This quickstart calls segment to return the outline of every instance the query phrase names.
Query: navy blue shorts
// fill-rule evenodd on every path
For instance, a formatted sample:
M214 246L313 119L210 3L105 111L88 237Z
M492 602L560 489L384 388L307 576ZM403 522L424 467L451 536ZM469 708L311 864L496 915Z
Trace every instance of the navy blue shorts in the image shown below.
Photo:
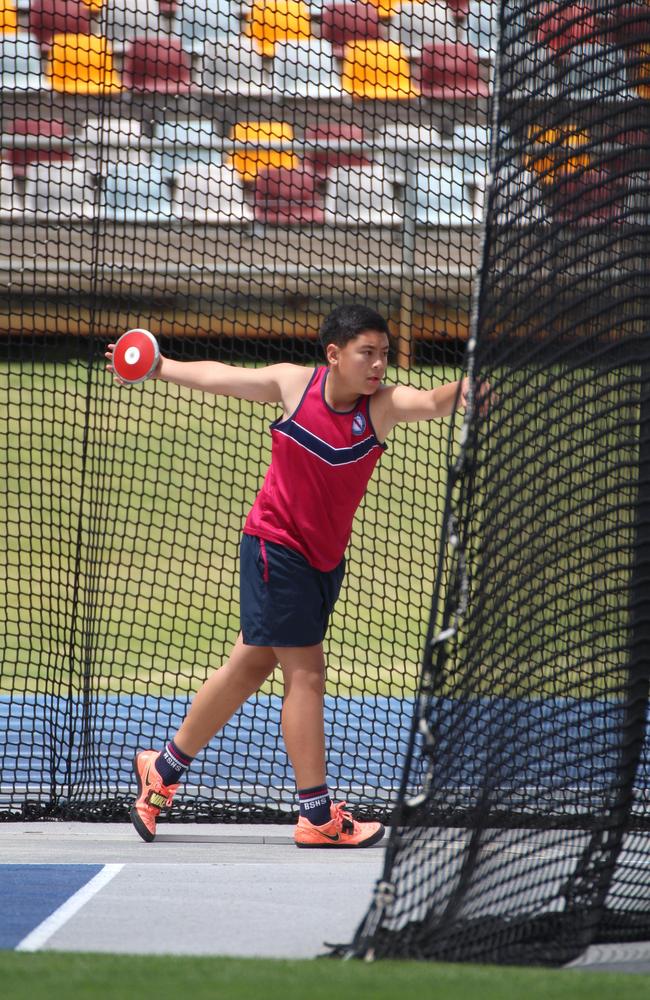
M298 647L316 645L322 642L327 630L329 618L339 594L344 577L345 559L333 571L323 572L311 566L301 554L285 546L243 534L240 547L240 602L241 626L244 644L253 646Z

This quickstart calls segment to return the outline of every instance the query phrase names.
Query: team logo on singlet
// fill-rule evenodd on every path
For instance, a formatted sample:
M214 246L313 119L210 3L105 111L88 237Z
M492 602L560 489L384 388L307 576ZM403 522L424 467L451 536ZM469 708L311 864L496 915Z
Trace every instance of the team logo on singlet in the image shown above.
M365 416L361 413L357 413L354 417L352 423L352 432L354 435L359 436L363 434L366 428L366 421Z

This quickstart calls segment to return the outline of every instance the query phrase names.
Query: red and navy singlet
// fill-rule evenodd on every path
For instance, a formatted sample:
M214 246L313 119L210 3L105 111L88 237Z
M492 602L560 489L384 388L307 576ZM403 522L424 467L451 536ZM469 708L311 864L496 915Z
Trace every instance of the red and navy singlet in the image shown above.
M340 563L350 538L353 520L375 466L386 446L378 441L370 420L368 396L361 396L350 411L335 411L326 403L324 393L328 370L324 365L315 370L296 410L286 419L281 418L271 423L272 459L262 487L244 525L244 533L284 545L301 553L314 568L328 573Z

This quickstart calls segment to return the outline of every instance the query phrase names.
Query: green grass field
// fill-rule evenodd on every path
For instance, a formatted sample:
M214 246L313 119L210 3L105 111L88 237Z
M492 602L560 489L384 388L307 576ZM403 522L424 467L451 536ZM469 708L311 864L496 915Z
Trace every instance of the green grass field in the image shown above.
M371 963L321 960L311 961L253 960L195 957L137 956L50 953L34 954L0 953L0 979L7 1000L36 1000L41 997L71 1000L131 1000L135 997L152 995L167 1000L188 996L195 1000L314 1000L397 1000L401 998L440 998L444 1000L467 1000L470 996L486 1000L646 1000L650 990L650 975L423 963L386 961Z
M240 528L262 479L270 455L268 425L277 415L276 408L209 396L154 382L129 389L116 387L102 369L89 370L79 363L45 365L36 363L1 367L0 390L8 415L0 442L0 464L5 470L5 499L0 516L0 548L6 571L0 582L0 601L8 608L0 637L6 649L1 690L33 692L54 684L63 692L79 690L90 669L96 692L190 691L223 659L238 631L238 545ZM443 495L447 421L398 429L390 441L358 518L349 554L346 588L331 625L329 691L405 694L414 691L430 603ZM414 385L432 385L455 373L417 369L409 374Z
M270 458L268 425L277 414L276 408L209 396L154 382L128 389L116 387L102 368L72 363L0 365L0 394L8 415L0 440L0 465L4 470L5 503L0 506L0 551L6 571L0 578L0 600L7 610L0 627L5 652L0 692L75 692L90 684L97 694L192 692L224 658L238 630L238 541L241 527ZM493 549L474 556L496 566L493 575L479 565L480 602L498 657L481 668L490 693L526 694L511 684L521 660L536 664L541 679L559 670L564 694L581 693L585 683L577 666L602 664L609 673L625 665L626 610L619 596L628 587L633 510L636 412L593 403L593 372L535 372L514 388L508 407L509 437L498 434L499 456L478 469L479 504L472 512L471 545L482 544L480 524L489 517ZM329 693L410 696L416 689L438 555L448 442L447 420L396 428L358 515L348 555L347 582L329 628ZM390 371L387 379L426 387L458 376L454 369ZM599 382L605 400L618 391L618 373ZM605 636L593 647L592 620ZM281 693L277 677L266 688ZM448 675L447 689L454 693L454 676Z

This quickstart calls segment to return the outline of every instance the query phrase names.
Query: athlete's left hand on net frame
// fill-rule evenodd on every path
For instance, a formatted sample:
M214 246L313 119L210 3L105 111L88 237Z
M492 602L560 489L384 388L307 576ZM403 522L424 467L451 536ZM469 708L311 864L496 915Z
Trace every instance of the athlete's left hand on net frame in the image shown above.
M479 416L485 416L496 401L496 397L488 380L480 380L475 387L475 409ZM461 381L460 405L465 409L467 404L470 386L470 381L468 377L464 377Z

